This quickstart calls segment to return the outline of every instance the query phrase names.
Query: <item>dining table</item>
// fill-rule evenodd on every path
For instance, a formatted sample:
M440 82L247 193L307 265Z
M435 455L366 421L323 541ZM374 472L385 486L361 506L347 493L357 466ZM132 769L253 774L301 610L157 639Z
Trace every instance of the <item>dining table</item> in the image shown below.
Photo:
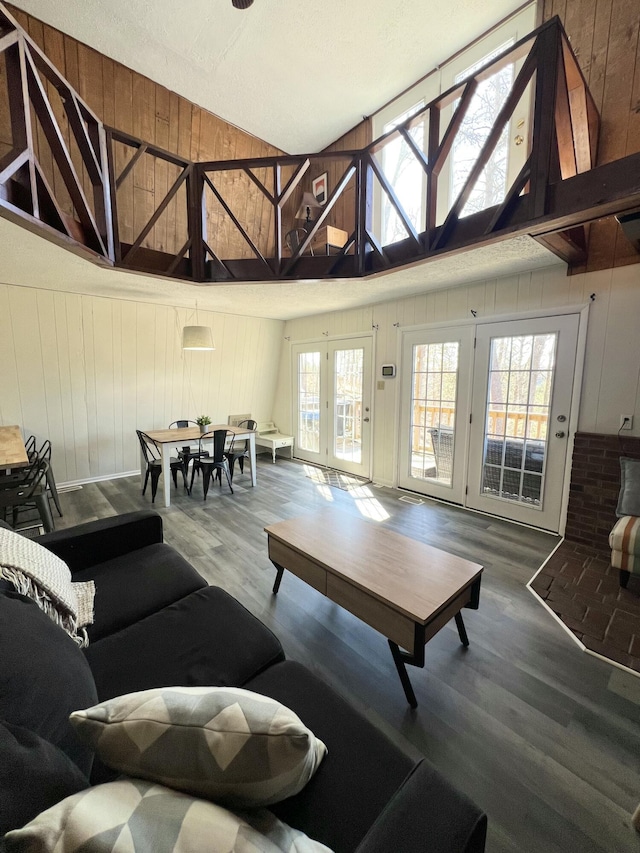
M167 429L152 429L143 431L154 443L160 452L161 456L162 472L161 480L165 506L170 507L171 481L170 462L173 449L195 444L203 436L199 427L183 427ZM256 472L256 454L255 431L226 424L218 425L207 425L207 433L219 430L226 430L232 432L237 439L248 440L249 445L252 487L257 485ZM141 482L143 485L146 469L146 462L141 450Z
M0 426L0 471L7 471L28 466L29 460L22 434L20 427L16 425L10 425L8 426Z

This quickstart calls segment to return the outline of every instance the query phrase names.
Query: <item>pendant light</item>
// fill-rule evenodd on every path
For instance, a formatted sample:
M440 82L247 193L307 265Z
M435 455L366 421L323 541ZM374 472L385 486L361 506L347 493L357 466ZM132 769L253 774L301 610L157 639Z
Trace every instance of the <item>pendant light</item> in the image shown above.
M182 350L195 350L210 351L215 350L211 328L204 326L184 326L182 336Z
M188 325L183 327L182 336L182 350L212 351L216 349L214 342L211 328L207 326L195 325ZM196 301L196 324L198 321L198 310Z

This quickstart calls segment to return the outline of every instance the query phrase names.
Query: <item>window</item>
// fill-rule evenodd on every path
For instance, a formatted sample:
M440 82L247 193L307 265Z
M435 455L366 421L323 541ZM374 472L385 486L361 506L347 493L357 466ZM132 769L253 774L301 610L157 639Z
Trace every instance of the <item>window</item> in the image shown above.
M382 148L382 169L393 189L406 215L419 233L422 229L424 186L424 171L404 138L397 137ZM407 233L386 193L382 193L382 244L385 245L405 238ZM390 131L420 109L424 102L419 102L384 125L383 134ZM424 151L424 120L410 130L410 136L420 149Z
M450 173L451 193L450 204L454 203L463 187L488 137L494 123L510 92L514 78L514 65L510 64L502 68L490 77L479 84L455 139L452 150L452 164ZM507 187L508 151L508 124L494 149L488 162L474 186L460 215L465 216L500 203L505 198ZM457 75L455 79L456 84L474 73L509 48L515 42L512 38Z

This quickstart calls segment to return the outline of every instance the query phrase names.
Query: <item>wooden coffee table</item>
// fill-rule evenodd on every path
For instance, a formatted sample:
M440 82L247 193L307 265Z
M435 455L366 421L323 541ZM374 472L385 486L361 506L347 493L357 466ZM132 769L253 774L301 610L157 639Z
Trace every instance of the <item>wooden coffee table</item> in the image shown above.
M450 619L455 618L461 642L467 647L469 643L461 613L463 607L478 609L482 566L416 541L375 524L333 509L324 510L267 526L269 558L278 570L272 593L277 594L285 568L388 638L390 648L407 700L412 707L417 707L417 702L405 665L424 666L426 644Z

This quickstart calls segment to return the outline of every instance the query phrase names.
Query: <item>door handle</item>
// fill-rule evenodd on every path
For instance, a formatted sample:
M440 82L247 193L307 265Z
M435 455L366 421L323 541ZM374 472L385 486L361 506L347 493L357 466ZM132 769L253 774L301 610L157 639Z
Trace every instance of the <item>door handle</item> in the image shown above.
M368 417L363 418L364 422L369 422L370 420L370 418Z
M555 433L555 436L559 438L563 438L565 436L565 432L563 431L559 431Z

